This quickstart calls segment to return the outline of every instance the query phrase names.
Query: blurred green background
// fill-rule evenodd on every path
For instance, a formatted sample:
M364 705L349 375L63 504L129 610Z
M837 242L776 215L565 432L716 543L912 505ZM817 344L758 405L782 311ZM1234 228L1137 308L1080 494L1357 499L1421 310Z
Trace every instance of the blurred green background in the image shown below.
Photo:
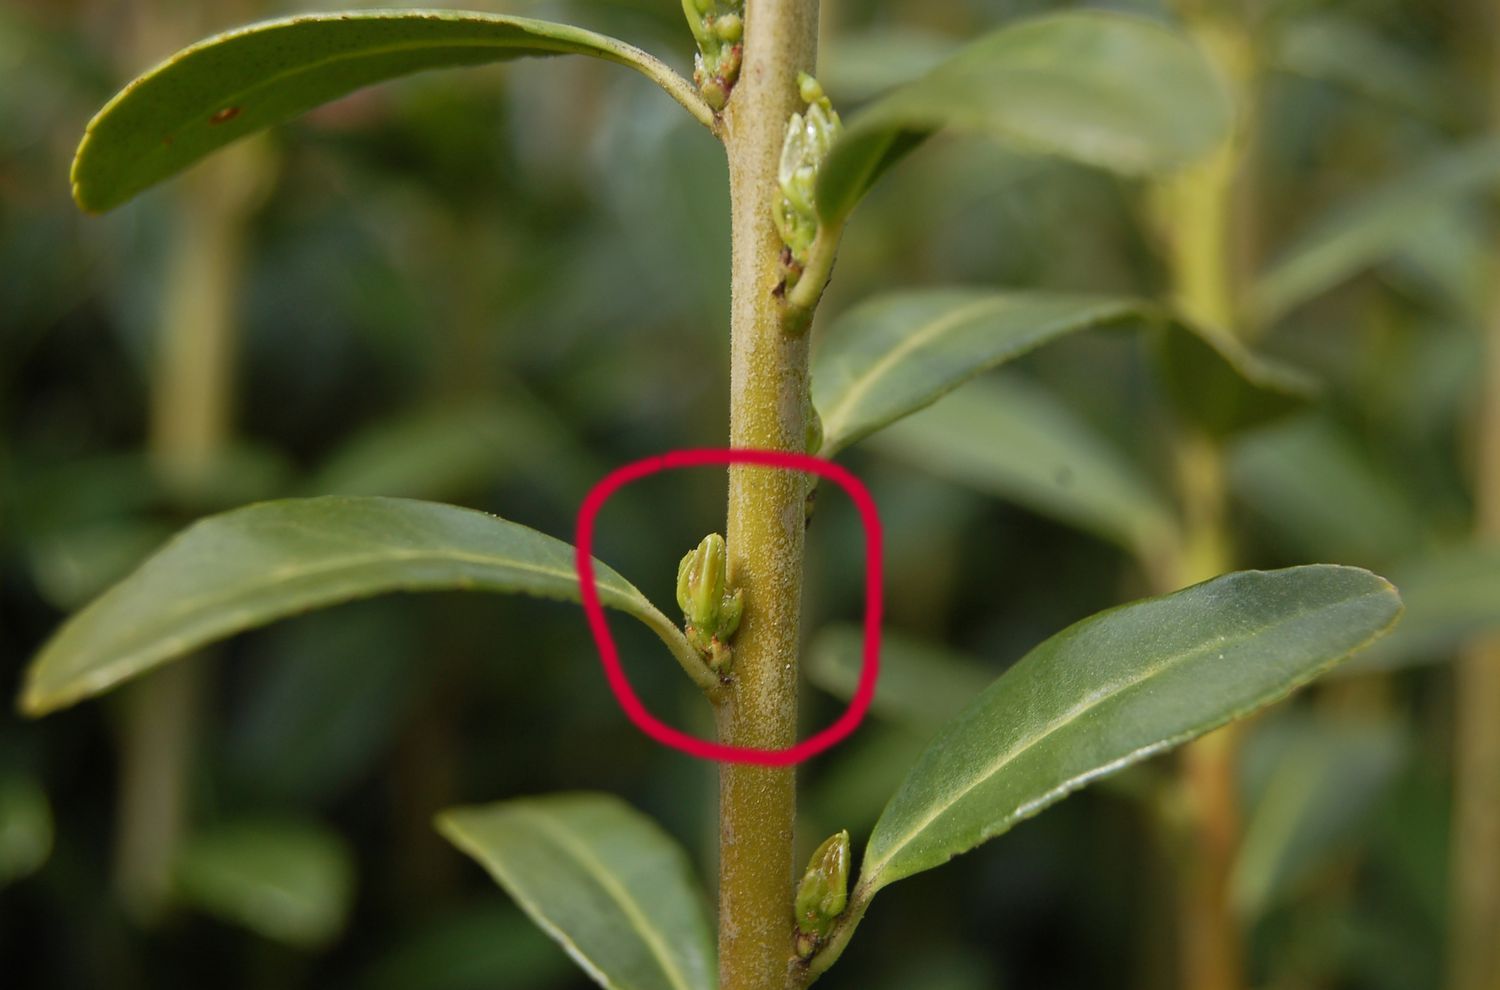
M269 496L334 492L422 497L482 508L567 539L582 495L610 467L665 448L722 444L727 432L728 202L721 149L644 78L580 58L427 75L365 91L255 140L105 217L84 217L69 200L68 161L90 115L136 72L206 33L309 6L253 0L0 0L0 689L14 698L26 660L60 622L192 517ZM1408 592L1410 636L1257 720L1244 739L1238 786L1245 826L1230 890L1254 987L1416 989L1441 985L1446 947L1454 656L1465 637L1500 619L1498 555L1468 544L1487 299L1500 237L1490 212L1496 154L1482 146L1493 44L1482 4L1420 0L1244 0L1226 15L1259 55L1241 253L1263 292L1262 348L1324 381L1321 399L1229 442L1230 525L1239 566L1329 561L1381 568ZM640 736L608 694L578 608L523 599L438 594L353 604L246 635L123 692L34 723L0 713L0 983L12 988L321 987L420 990L582 988L586 978L429 825L435 811L459 803L586 787L620 793L685 842L712 878L715 771ZM838 827L864 835L934 724L1043 637L1092 612L1152 592L1148 574L1113 538L1105 488L1125 483L1159 498L1171 455L1149 338L1103 331L1047 348L843 457L872 487L886 524L890 654L928 673L898 684L855 738L802 773L803 855ZM1170 987L1176 985L1171 758L1068 800L1042 818L883 899L824 986L836 988ZM1166 265L1147 189L1113 176L968 140L936 140L884 179L849 228L823 321L880 289L955 284L1166 294ZM824 0L823 85L846 114L977 34L1029 13L1078 5L1032 0ZM722 521L723 472L662 475L620 494L602 516L597 553L666 605L679 556ZM833 719L862 581L858 522L838 495L825 493L809 536L809 674L805 726ZM571 21L627 39L685 69L692 46L677 0L516 1L468 6ZM981 423L1003 402L1024 402L1037 435L992 442L1047 444L1065 434L1080 458L1020 480L944 423ZM654 640L615 623L631 672L655 709L702 733L704 716ZM1107 5L1172 20L1171 4Z

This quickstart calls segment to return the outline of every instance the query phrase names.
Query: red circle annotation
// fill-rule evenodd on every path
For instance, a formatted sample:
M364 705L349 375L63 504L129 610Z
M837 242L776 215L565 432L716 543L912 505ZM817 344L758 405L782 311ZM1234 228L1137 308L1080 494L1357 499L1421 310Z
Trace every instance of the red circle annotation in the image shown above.
M608 683L629 720L650 738L695 757L717 761L775 766L795 765L828 749L850 735L863 719L873 698L879 671L879 650L882 609L882 532L877 509L868 489L851 472L834 462L808 454L752 449L715 448L678 450L638 460L612 471L589 491L578 512L575 539L575 562L583 608L597 647ZM688 467L738 464L813 473L842 487L858 510L865 537L865 609L861 673L849 707L830 725L803 741L782 749L736 746L705 740L679 730L654 717L639 699L624 672L595 584L592 548L595 519L605 503L618 489L657 472Z

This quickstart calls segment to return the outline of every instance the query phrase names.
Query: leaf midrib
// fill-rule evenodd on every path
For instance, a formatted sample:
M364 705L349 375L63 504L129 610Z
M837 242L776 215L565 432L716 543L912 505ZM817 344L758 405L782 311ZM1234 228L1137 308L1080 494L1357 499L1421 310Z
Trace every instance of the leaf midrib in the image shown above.
M547 38L552 44L534 43L542 37L528 34L522 38L395 42L341 53L258 78L254 84L225 95L219 102L228 105L236 105L243 97L275 86L283 81L318 71L328 66L348 62L355 62L403 52L447 48L456 49L515 48L519 47L536 48L561 54L573 54L579 46ZM175 133L199 119L197 113L184 117L170 132ZM162 67L163 72L195 52L186 52ZM614 60L621 60L620 54L601 47L600 51L609 55ZM206 45L197 51L210 51L225 40L221 38L212 46ZM501 20L493 22L518 27L514 21ZM458 19L438 19L458 23L466 23ZM158 78L158 73L154 73L146 79ZM121 95L132 92L128 87Z
M521 38L393 42L330 56L259 78L254 84L225 95L219 102L225 105L238 105L247 95L260 92L279 83L338 63L353 62L409 51L444 48L534 48L557 54L575 54L581 48L590 48L608 60L639 69L648 75L659 62L647 53L628 44L581 28L573 28L580 40L571 43L537 32L544 28L557 28L552 22L499 15L442 16L445 11L393 10L370 16L352 15L340 20L354 22L365 20L376 23L391 19L395 15L428 15L424 19L440 23L499 25L515 28L524 33ZM267 23L221 34L184 50L117 94L87 125L80 156L98 126L118 104L133 95L138 88L195 55L235 39L270 30ZM199 113L182 117L168 132L174 134L198 120ZM269 23L276 26L295 25L300 19L296 17ZM322 24L323 20L313 15L306 20Z
M869 880L862 880L861 885L877 890L879 876L888 864L945 813L1019 757L1039 743L1105 703L1139 687L1146 681L1160 674L1168 668L1230 645L1241 644L1254 637L1331 607L1344 607L1367 599L1379 597L1387 592L1381 589L1338 601L1336 606L1323 605L1286 614L1276 621L1260 627L1249 635L1224 639L1168 658L1149 668L1139 676L1128 680L1115 689L1070 710L1039 733L1003 754L948 800L940 805L913 828L906 831L890 852L871 866L868 872Z
M587 842L579 838L566 820L536 806L524 806L513 809L519 816L536 818L544 824L539 831L544 840L552 842L574 858L619 906L638 931L669 982L679 990L695 990L680 971L663 941L661 935L650 923L650 916L627 890L618 881L607 865L594 856Z
M221 594L192 599L174 608L161 611L156 626L171 625L196 612L213 608L250 594L260 594L272 590L278 585L317 576L334 574L342 570L354 571L368 566L386 563L419 561L472 563L490 567L504 567L567 580L575 578L576 572L563 571L500 557L492 557L458 550L438 552L390 548L379 554L355 555L316 565L302 565L289 574L286 570L262 572L265 579L253 580ZM118 662L126 662L148 649L138 648L122 655Z

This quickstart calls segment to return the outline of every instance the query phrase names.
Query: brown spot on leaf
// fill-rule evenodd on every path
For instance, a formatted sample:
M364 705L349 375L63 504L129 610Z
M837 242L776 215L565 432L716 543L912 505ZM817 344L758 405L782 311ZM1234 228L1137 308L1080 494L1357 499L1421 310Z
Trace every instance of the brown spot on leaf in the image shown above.
M209 124L220 124L231 120L240 114L241 108L237 106L229 106L216 111L209 119Z

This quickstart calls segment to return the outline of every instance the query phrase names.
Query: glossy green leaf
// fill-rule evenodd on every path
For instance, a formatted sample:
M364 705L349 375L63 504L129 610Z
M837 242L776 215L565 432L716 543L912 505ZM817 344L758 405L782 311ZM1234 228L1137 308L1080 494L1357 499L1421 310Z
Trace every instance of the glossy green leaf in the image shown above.
M2 774L0 778L0 889L34 873L44 865L51 854L54 840L54 826L50 803L39 785L32 779L16 774Z
M207 39L176 54L132 82L94 117L78 150L73 169L74 198L86 211L103 211L114 207L235 140L289 119L367 85L429 69L483 64L533 56L585 54L631 67L656 82L700 120L711 125L712 115L691 85L647 53L614 39L575 27L519 17L445 10L370 11L295 16L256 24Z
M813 364L813 396L824 426L823 456L829 456L893 422L928 405L978 375L1060 337L1093 327L1169 323L1164 314L1149 304L1134 298L966 288L940 288L894 292L872 298L841 315L827 330ZM1199 338L1228 370L1258 389L1285 392L1303 388L1303 380L1244 351L1230 339L1173 323L1170 334Z
M1427 164L1384 183L1376 189L1335 208L1327 218L1315 222L1311 229L1262 273L1251 288L1247 304L1255 323L1268 323L1359 272L1390 257L1421 232L1424 220L1431 214L1481 190L1500 184L1500 138L1487 138L1445 152Z
M1098 777L1140 761L1285 696L1384 632L1400 614L1400 599L1385 579L1355 568L1317 565L1272 572L1237 572L1173 594L1116 608L1079 622L1041 644L1002 676L930 744L878 821L865 853L859 885L864 899L890 883L938 865L1003 832Z
M992 673L972 659L936 645L888 631L881 638L880 673L870 712L904 725L934 729L958 713L993 680ZM805 664L809 681L839 698L852 698L861 673L863 632L858 626L835 625L821 630L808 648Z
M1175 537L1174 508L1116 446L1044 389L1016 376L989 376L951 394L925 410L890 425L869 440L874 449L927 472L1018 504L1036 513L1084 529L1139 555L1147 555Z
M1407 612L1395 630L1357 658L1340 673L1354 674L1450 659L1473 637L1500 629L1500 545L1470 544L1434 551L1419 559L1390 568L1399 581Z
M579 793L522 799L446 811L438 819L438 829L459 848L482 864L543 930L560 943L593 980L609 990L710 990L717 985L712 934L705 901L683 849L651 820L611 795Z
M1347 859L1358 848L1351 839L1395 779L1405 755L1405 739L1398 725L1390 721L1356 720L1290 714L1258 727L1246 743L1243 764L1263 764L1247 805L1247 819L1230 878L1229 901L1243 918L1254 919L1295 893L1299 883L1319 870Z
M189 527L129 576L64 624L37 656L27 674L22 708L35 716L72 704L215 640L315 608L394 591L479 590L578 601L578 585L571 546L532 530L478 511L400 499L327 496L262 503L208 518ZM657 632L680 657L691 654L676 627L615 571L595 563L601 603L636 616Z
M301 947L314 948L332 941L344 928L353 894L355 868L351 851L338 835L313 822L287 820L240 822L216 826L193 835L180 852L173 868L175 888L179 900L267 937Z
M1040 17L1013 24L969 44L919 80L895 90L854 117L820 171L816 204L825 223L841 224L872 183L888 167L928 135L939 130L986 134L1026 150L1057 155L1129 174L1149 174L1180 167L1210 149L1230 132L1231 106L1224 82L1204 55L1173 30L1155 21L1105 11L1078 11Z

